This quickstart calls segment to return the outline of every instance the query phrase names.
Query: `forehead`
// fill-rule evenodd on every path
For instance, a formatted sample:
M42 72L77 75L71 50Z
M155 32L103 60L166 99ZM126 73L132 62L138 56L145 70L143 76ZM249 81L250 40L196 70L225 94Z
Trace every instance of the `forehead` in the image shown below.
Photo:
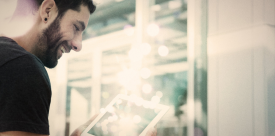
M83 21L87 27L87 25L89 20L90 14L90 13L87 6L81 5L80 7L80 11L77 11L69 9L64 15L62 19L62 20L67 21Z

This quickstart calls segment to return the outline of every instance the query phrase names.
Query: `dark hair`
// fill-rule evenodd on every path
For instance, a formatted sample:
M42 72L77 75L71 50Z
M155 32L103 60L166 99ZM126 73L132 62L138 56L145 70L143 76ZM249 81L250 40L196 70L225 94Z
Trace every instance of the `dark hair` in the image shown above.
M62 18L64 14L65 14L67 10L71 9L76 11L80 11L80 6L82 5L87 6L90 12L91 15L96 9L96 6L94 4L92 0L54 0L58 9L58 17L61 18ZM45 0L35 0L38 6L39 7L42 3Z

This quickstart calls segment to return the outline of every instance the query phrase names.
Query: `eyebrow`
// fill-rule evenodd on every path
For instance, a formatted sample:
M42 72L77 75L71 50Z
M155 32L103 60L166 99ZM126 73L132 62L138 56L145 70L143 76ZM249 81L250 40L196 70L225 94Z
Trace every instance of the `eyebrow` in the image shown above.
M81 30L84 31L86 27L83 21L81 21L77 20L77 21L81 26Z

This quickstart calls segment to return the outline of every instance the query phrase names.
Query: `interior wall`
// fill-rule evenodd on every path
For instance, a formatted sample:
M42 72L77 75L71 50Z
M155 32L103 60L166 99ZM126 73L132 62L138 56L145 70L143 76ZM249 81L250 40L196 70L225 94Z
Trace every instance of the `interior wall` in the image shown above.
M275 120L275 112L274 108L275 102L275 52L275 0L208 0L208 86L208 136L274 136Z

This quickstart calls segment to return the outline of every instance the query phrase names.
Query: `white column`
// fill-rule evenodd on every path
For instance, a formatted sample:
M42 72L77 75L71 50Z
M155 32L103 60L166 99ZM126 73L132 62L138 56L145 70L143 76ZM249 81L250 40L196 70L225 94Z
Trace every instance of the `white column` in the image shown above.
M67 55L65 55L58 61L58 65L53 69L47 69L51 83L52 90L52 94L50 110L49 117L50 130L50 134L56 136L64 136L65 134L66 113L66 103L67 75Z
M275 40L275 0L209 0L208 13L209 20L208 46L208 136L271 136L275 135L275 112L274 108L275 102Z
M207 41L206 43L207 35L207 0L189 0L187 5L188 5L188 12L187 26L188 30L187 32L188 42L187 46L188 54L188 63L189 67L188 74L188 91L187 104L188 108L187 112L188 120L187 124L188 128L188 136L200 135L205 136L207 132L207 71L207 58L206 51Z
M91 78L92 76L92 80L91 87L92 85L91 102L91 116L95 116L94 115L99 113L101 105L101 64L101 58L102 52L99 48L95 48L92 54L92 73Z

